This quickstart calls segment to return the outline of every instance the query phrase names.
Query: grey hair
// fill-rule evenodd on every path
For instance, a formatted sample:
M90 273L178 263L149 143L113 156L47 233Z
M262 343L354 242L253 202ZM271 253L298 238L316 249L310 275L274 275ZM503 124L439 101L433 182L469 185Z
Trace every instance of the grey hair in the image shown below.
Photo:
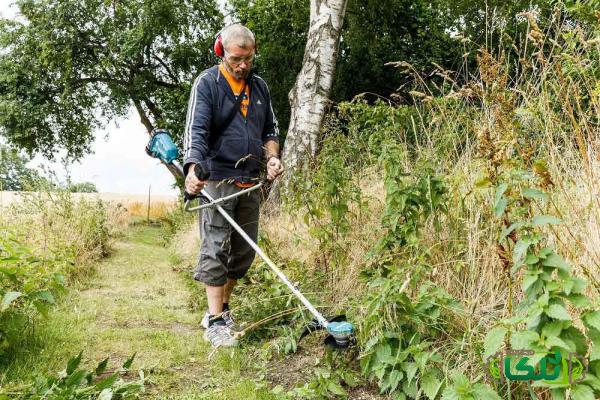
M255 39L254 35L251 30L244 26L240 24L234 24L229 26L228 26L223 30L221 34L223 47L226 48L231 44L235 44L244 49L251 47L254 48L255 46Z

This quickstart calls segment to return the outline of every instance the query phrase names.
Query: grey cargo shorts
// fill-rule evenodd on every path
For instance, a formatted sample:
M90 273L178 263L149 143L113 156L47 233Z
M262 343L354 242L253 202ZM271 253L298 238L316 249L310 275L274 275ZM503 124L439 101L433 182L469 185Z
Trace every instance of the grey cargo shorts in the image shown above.
M256 253L250 246L216 209L211 207L200 211L200 224L201 248L197 268L193 278L210 286L221 286L225 284L228 278L239 279L245 275L252 263ZM256 190L227 201L220 206L231 216L253 241L257 242L259 216L260 190ZM243 190L232 183L227 183L219 181L209 181L205 187L206 191L215 199L230 195Z

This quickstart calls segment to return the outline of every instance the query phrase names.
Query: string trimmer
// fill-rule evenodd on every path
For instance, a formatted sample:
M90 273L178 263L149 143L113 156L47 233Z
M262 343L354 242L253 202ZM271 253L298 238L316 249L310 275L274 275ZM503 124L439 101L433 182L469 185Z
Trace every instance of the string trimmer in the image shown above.
M350 344L354 330L352 323L345 321L345 316L339 316L327 319L319 312L277 266L247 234L221 206L221 204L231 199L261 188L264 182L260 182L255 185L229 196L217 199L213 198L203 189L199 195L192 196L185 192L185 204L184 209L191 212L214 207L231 225L265 262L269 267L300 301L314 317L310 324L303 330L300 339L310 333L324 328L330 335L324 340L327 345L337 348L347 348ZM178 156L178 151L167 130L155 130L151 133L151 139L146 148L147 153L151 156L159 159L167 164L175 165L183 179L183 170L176 160ZM199 180L205 181L210 178L210 173L202 168L199 164L195 164L194 172ZM195 198L199 198L200 204L194 207L190 204Z

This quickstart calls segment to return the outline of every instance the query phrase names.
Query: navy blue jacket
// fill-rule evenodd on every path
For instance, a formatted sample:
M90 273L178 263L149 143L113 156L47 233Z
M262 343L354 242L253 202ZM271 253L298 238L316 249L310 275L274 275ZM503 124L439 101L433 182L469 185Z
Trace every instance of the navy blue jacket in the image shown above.
M233 110L236 99L230 86L226 79L220 72L218 66L213 66L200 74L192 85L188 107L184 137L184 174L186 175L191 163L200 163L211 172L210 180L221 180L234 178L244 182L259 177L260 168L264 161L263 145L270 140L279 141L278 123L273 111L270 95L266 82L256 74L252 74L246 79L250 92L250 100L245 118L239 109L224 132L220 132L223 124Z

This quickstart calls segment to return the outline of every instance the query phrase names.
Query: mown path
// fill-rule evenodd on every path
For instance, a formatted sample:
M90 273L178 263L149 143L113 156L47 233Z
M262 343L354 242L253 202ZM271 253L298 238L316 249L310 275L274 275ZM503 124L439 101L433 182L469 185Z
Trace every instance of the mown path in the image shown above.
M145 370L154 382L148 389L158 395L162 392L182 393L195 384L202 384L202 375L198 364L205 358L208 350L197 324L199 317L188 308L189 294L182 276L171 266L168 249L162 245L161 230L157 227L136 225L129 228L124 239L115 244L113 254L96 267L97 272L88 289L81 291L79 298L80 315L85 321L87 357L97 359L108 356L113 360L123 360L133 353L137 353L134 367Z
M39 376L54 375L64 367L67 359L83 350L83 362L92 367L106 357L110 357L109 366L118 367L132 354L137 353L129 379L136 379L135 373L141 369L147 378L145 398L162 399L274 399L264 383L256 385L256 376L266 367L256 360L256 348L220 349L211 356L212 348L202 338L203 331L199 327L200 311L194 312L190 306L190 283L187 277L174 266L168 248L164 246L164 232L161 227L138 224L129 227L122 238L114 245L114 252L95 266L96 272L79 291L71 290L52 311L49 318L39 326L35 343L25 346L4 378L8 381L15 380L26 382Z

